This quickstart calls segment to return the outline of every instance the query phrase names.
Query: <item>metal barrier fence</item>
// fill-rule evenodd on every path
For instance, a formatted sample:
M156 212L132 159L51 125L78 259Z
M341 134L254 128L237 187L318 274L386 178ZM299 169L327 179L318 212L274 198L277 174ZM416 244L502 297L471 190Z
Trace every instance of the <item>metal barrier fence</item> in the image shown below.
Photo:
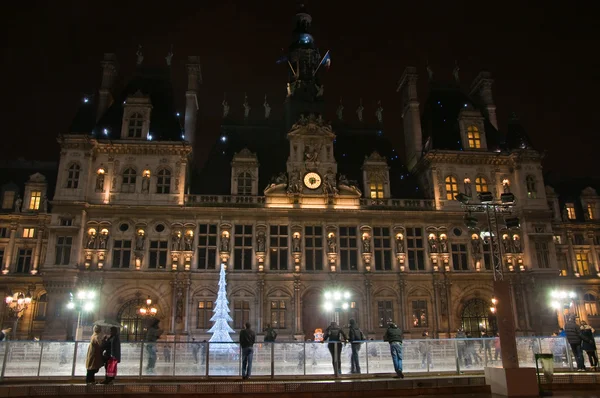
M130 377L241 376L241 357L239 343L162 342L152 343L137 342L133 343L124 343L117 375ZM482 372L485 366L501 367L500 349L498 339L490 338L470 338L466 339L449 339L405 340L403 344L403 369L405 373L441 373ZM17 341L0 342L0 379L13 378L83 377L86 373L85 363L89 342ZM326 343L302 342L255 343L252 372L252 376L272 376L333 375L332 359ZM554 353L554 368L571 370L577 366L565 338L559 337L521 337L516 339L520 367L535 367L535 353ZM394 373L388 342L372 341L363 341L358 353L362 374ZM341 345L341 363L342 374L350 373L351 344ZM600 338L596 337L596 342L600 347ZM102 368L98 376L104 375Z

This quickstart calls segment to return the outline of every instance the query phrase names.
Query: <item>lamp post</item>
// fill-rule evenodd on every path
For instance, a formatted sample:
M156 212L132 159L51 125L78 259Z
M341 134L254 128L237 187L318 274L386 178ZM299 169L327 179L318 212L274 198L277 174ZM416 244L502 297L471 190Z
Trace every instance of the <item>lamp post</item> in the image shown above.
M8 313L8 318L12 320L13 322L12 338L16 341L18 322L21 317L22 317L24 312L32 302L32 296L29 289L25 295L21 292L13 294L10 290L5 298L5 302L7 307Z
M142 316L154 316L156 315L158 311L156 307L152 305L152 300L149 295L145 302L145 305L141 306L138 310L138 314Z
M71 291L70 296L70 300L66 307L70 310L76 310L78 314L76 330L75 337L75 341L82 340L83 334L83 329L81 323L81 316L82 312L88 313L94 310L95 304L96 292L92 290L80 290L74 295Z
M335 289L324 291L324 296L323 307L325 311L333 315L333 319L339 326L339 314L342 310L346 311L350 308L350 304L349 300L351 296L350 291Z
M574 299L577 297L575 292L569 292L561 290L555 290L550 293L551 299L550 306L555 309L559 313L562 309L562 317L559 317L559 326L564 327L567 321L567 316L571 309L574 308Z
M519 368L515 335L514 317L511 302L510 288L508 282L504 280L504 268L502 256L502 249L499 241L500 229L497 219L499 215L506 215L511 214L515 205L515 196L508 191L508 181L503 181L504 191L501 195L500 200L495 199L491 192L479 192L478 197L479 201L473 202L471 197L462 193L455 196L457 201L461 202L467 213L465 220L467 227L473 228L477 227L478 219L471 214L476 213L485 214L488 228L491 247L491 258L493 267L495 312L497 319L497 325L500 341L503 369L510 369ZM518 219L513 218L505 220L509 227L518 226Z

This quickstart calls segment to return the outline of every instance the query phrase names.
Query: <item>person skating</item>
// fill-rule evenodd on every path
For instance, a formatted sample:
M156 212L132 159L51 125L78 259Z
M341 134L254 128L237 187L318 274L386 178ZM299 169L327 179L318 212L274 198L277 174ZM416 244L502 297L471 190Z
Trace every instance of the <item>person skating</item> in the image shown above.
M265 334L264 341L267 342L274 342L277 336L277 332L271 327L271 324L267 324L267 326L265 330Z
M565 326L566 337L569 344L570 345L577 364L577 371L585 371L585 367L581 344L582 344L582 340L580 327L577 324L574 316L570 316Z
M594 337L594 329L590 326L584 321L581 321L581 326L582 350L586 352L588 356L592 370L595 371L598 369L598 359L596 351L596 345Z
M242 352L242 379L248 379L251 375L253 355L253 346L255 342L256 336L255 332L251 328L250 322L245 324L245 329L241 330L240 335L240 344Z
M156 362L157 356L156 343L162 334L163 331L159 328L160 320L155 318L147 331L145 342L146 340L146 351L148 359L146 370L148 374L153 374Z
M404 378L402 362L403 359L402 354L402 344L403 334L401 329L393 322L389 322L388 325L388 329L387 329L383 339L390 343L390 349L394 367L396 374L395 378Z
M359 353L362 343L359 341L364 341L365 337L363 333L358 326L355 319L349 319L349 331L348 335L351 346L351 373L355 373L360 374L361 370L359 360Z
M330 326L327 328L325 333L323 337L323 343L326 339L328 342L328 348L330 352L332 359L332 363L334 370L334 375L337 376L341 374L341 342L347 342L347 337L341 328L337 324L336 322L331 322Z

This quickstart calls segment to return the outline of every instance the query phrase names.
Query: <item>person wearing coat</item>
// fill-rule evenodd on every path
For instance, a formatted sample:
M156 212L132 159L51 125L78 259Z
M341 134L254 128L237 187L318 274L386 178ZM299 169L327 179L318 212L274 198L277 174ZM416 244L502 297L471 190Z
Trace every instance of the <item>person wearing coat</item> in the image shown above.
M102 330L99 325L95 325L93 331L87 353L86 362L86 367L87 371L86 378L86 384L95 384L95 375L104 364L101 334Z
M103 349L103 357L105 362L106 372L105 380L100 383L102 384L111 384L117 373L117 364L120 363L121 355L121 345L119 335L119 328L114 326L110 328L110 336L104 340Z
M568 320L565 326L566 337L567 341L571 347L574 356L576 360L577 366L577 371L585 371L585 367L581 344L582 344L582 340L580 327L577 324L574 317L572 315Z
M592 327L588 325L585 321L581 321L581 327L582 349L587 353L590 365L594 371L598 369L598 359L596 351L597 350L595 341L594 336L594 331Z

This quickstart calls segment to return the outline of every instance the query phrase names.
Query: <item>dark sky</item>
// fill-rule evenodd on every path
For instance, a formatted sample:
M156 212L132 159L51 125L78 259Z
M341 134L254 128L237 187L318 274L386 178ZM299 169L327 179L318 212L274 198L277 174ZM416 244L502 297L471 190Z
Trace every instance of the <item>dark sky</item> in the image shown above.
M342 96L349 117L363 97L366 119L374 121L375 104L380 98L383 102L386 134L392 136L397 144L402 145L399 95L394 91L405 65L419 67L421 104L425 102L427 91L425 66L428 59L437 79L450 81L455 60L459 61L462 86L467 91L472 80L481 69L490 70L495 80L494 91L500 128L504 131L510 112L516 111L537 148L546 152L545 170L565 176L600 176L594 155L597 149L597 98L600 94L600 63L598 55L598 26L591 8L592 2L543 2L377 1L363 2L306 0L307 9L313 17L313 34L322 54L330 48L333 66L323 79L332 111ZM189 55L201 56L204 82L199 99L201 109L198 136L201 156L219 133L220 105L225 91L234 114L241 115L244 91L248 93L254 111L262 112L262 98L268 93L274 114L282 109L287 73L286 66L274 64L282 48L289 46L297 2L291 0L255 1L200 0L187 2L169 1L48 1L12 2L4 7L2 27L3 48L2 75L3 79L2 136L5 140L0 153L3 158L57 159L56 135L67 132L83 94L97 92L101 76L100 61L104 52L116 52L119 62L121 83L134 72L136 45L143 45L144 63L162 65L171 43L174 47L173 74L179 110L184 110L185 58Z

